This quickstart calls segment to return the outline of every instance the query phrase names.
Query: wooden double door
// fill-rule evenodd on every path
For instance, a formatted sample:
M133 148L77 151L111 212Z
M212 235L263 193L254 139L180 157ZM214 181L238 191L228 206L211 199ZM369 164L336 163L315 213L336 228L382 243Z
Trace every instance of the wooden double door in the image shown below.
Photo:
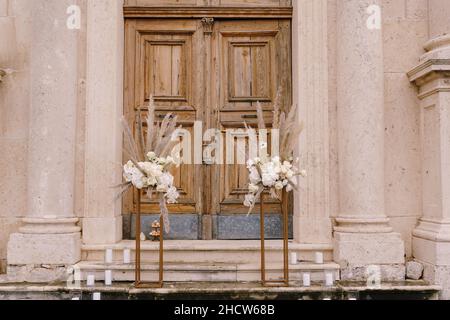
M227 147L224 143L214 150L214 142L219 141L218 132L223 133L222 141L226 141L226 130L243 128L244 122L256 125L256 102L260 102L263 106L268 127L271 123L273 106L278 87L283 87L282 102L285 107L291 106L291 21L287 19L224 19L200 18L196 19L126 19L125 90L125 113L131 124L135 124L138 106L145 109L152 94L157 108L157 117L161 119L168 113L176 114L183 129L190 133L193 153L191 164L184 164L174 170L176 184L180 191L181 198L178 204L170 206L172 230L169 239L259 239L259 218L258 214L247 216L248 208L243 206L244 197L247 192L248 174L244 164L226 164ZM277 238L281 236L280 203L274 199L267 206L267 238ZM158 202L143 199L142 210L148 214L158 214ZM234 130L236 145L246 137L244 131ZM136 205L130 197L124 209L132 212ZM144 220L143 230L148 230L150 222L156 217L150 215L149 220ZM217 129L212 135L209 129ZM215 163L211 156L217 157ZM256 206L255 213L260 209Z

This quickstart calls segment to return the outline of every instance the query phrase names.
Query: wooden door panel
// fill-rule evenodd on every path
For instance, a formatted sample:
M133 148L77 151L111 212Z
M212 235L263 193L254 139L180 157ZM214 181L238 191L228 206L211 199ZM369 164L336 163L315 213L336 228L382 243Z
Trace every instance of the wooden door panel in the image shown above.
M132 76L127 71L125 102L127 106L125 113L131 126L135 129L137 122L137 114L141 109L141 120L145 121L148 111L149 98L153 94L156 110L156 122L160 122L169 112L176 115L182 128L179 139L181 145L189 135L192 151L193 147L194 125L196 120L203 120L203 97L202 93L204 85L198 71L203 69L202 54L202 48L203 34L200 29L201 23L197 20L126 20L126 69L131 70ZM180 193L179 203L167 206L172 214L192 214L196 215L202 212L200 196L202 187L201 174L198 167L186 163L178 167L173 168L172 173L175 179L175 183ZM157 198L142 197L142 213L147 214L156 214L160 212ZM130 200L134 205L126 204L126 209L135 206L135 199ZM191 163L194 156L192 152Z
M243 122L257 128L256 111L256 105L259 101L263 107L267 127L270 128L273 117L273 105L276 98L278 87L283 87L282 100L284 108L289 108L291 100L291 90L290 21L286 20L252 20L250 21L220 21L215 27L215 37L218 43L215 45L214 60L218 62L219 73L217 77L219 84L216 91L219 108L218 120L221 130L243 128ZM217 205L218 214L242 214L248 212L248 208L244 207L242 203L248 191L248 172L245 164L226 164L219 169L217 182L220 195ZM267 208L270 214L279 214L281 210L278 200L269 200ZM271 146L269 134L268 141L270 150ZM228 153L224 145L224 155ZM256 207L255 212L260 209Z
M269 111L277 88L279 67L276 62L279 37L279 24L277 19L276 20L262 21L219 22L218 38L220 43L220 48L217 52L220 56L220 80L221 84L220 97L221 111L255 111L255 105L258 100Z

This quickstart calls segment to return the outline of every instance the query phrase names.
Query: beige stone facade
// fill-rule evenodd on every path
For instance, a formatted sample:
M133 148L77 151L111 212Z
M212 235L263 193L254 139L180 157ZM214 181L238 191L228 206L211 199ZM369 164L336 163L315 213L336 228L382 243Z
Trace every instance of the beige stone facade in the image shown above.
M304 260L312 260L315 252L324 252L328 264L323 265L343 280L366 280L366 267L380 266L383 280L404 280L406 261L415 260L425 265L424 280L442 286L441 298L450 298L450 9L448 0L293 0L292 36L293 98L299 109L299 117L306 127L298 143L302 164L309 173L295 196L293 249ZM61 267L77 264L84 270L102 270L103 249L115 248L115 260L120 260L120 249L134 246L132 241L124 240L121 202L113 201L117 191L110 187L121 180L122 146L121 117L124 111L124 26L123 1L116 0L0 0L0 72L0 116L0 271L11 281L50 281L61 275ZM242 263L230 273L192 268L191 272L200 280L252 280L257 274L257 246L252 242L214 241L184 242L178 239L169 245L170 260L191 262L199 259L226 260L227 254L237 256ZM289 6L291 1L238 1L199 0L184 2L185 7L258 5ZM67 8L74 4L80 8L81 24L79 29L67 29ZM172 1L129 1L134 4L162 6ZM145 249L150 254L156 247L149 245ZM308 269L312 266L301 266L294 270ZM280 249L274 242L272 251Z

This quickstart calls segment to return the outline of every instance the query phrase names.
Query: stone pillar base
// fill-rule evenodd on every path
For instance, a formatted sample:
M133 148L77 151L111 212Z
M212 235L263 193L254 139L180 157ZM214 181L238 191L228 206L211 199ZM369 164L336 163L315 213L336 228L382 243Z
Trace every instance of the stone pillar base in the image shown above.
M381 274L381 281L397 281L405 279L405 267L404 244L399 233L347 233L335 232L334 243L334 260L341 265L342 275L341 273L342 280L360 281L364 281L374 273L378 267Z
M29 234L17 233L11 235L8 245L7 256L8 265L59 265L72 265L81 261L81 240L80 233L60 234Z
M68 273L68 271L73 271L72 266L56 265L23 265L17 266L9 265L7 268L7 275L0 279L0 283L4 282L7 283L61 283L65 282L70 279L71 274Z
M81 236L79 231L74 233L50 234L32 234L20 233L12 234L8 243L7 258L7 272L6 281L19 283L21 282L38 283L61 282L68 280L67 270L77 263L81 260Z
M440 298L446 300L450 299L450 242L438 241L420 238L414 235L413 240L413 251L415 260L423 264L424 266L424 279L431 284L435 284L441 286L442 290L440 293Z

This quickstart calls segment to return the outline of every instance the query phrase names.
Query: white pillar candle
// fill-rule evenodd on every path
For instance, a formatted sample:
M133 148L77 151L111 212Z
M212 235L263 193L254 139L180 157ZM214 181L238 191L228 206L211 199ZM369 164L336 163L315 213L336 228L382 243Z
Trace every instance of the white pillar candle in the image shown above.
M105 273L105 285L107 286L111 286L112 284L112 271L110 270L106 270Z
M324 256L322 252L316 252L315 255L315 263L318 264L323 264L324 262Z
M87 278L87 286L90 286L91 287L95 285L95 275L88 275Z
M310 273L304 273L303 276L303 286L306 287L310 287L311 285L311 277Z
M105 253L105 263L107 264L111 264L113 261L113 250L111 249L107 249Z
M327 287L330 287L334 285L334 280L333 273L329 272L328 272L326 273L325 274L325 283Z
M101 300L101 293L95 292L97 293L93 293L93 300L97 301Z
M124 249L123 254L124 265L125 264L130 264L131 262L131 250L129 249Z
M298 263L298 256L296 252L291 252L290 255L290 261L291 265L297 265Z

